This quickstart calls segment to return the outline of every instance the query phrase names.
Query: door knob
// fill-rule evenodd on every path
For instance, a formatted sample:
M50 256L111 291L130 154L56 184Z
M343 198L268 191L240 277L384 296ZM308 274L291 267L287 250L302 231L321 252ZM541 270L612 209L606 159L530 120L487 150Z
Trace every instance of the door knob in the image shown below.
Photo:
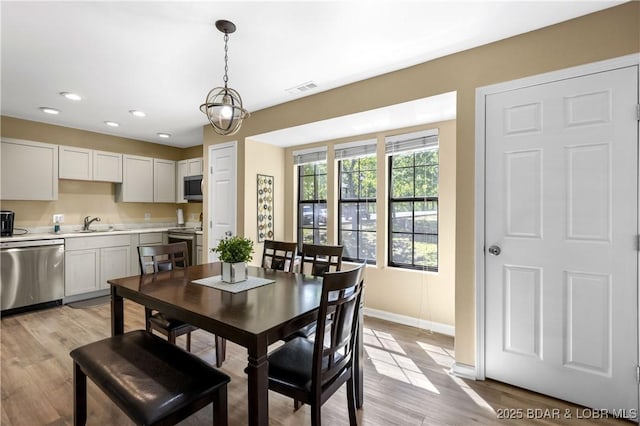
M488 248L488 252L492 255L496 256L500 255L501 251L501 249L499 246L493 245Z

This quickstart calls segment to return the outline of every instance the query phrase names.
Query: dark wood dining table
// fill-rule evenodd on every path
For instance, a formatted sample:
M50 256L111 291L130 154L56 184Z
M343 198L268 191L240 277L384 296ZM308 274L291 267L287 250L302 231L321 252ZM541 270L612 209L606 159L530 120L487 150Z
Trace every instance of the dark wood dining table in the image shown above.
M268 346L282 339L302 327L316 320L322 285L322 278L313 276L272 270L248 266L248 276L270 279L273 283L236 293L221 290L191 282L200 279L221 275L221 263L215 262L155 274L129 277L107 280L111 287L111 311L112 335L124 333L124 298L128 299L208 331L246 348L248 353L248 423L252 425L269 425L268 380ZM358 355L355 359L357 406L361 407L363 403L362 344L362 314L358 339Z

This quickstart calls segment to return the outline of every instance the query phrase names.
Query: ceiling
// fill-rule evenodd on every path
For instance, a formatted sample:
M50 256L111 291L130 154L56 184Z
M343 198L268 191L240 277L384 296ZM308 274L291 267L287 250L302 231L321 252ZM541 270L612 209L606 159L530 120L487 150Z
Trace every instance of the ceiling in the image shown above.
M625 1L359 1L272 1L128 2L96 1L57 2L1 1L1 111L3 115L180 147L202 144L202 127L209 122L199 109L209 89L222 85L224 49L223 35L214 28L213 21L227 18L238 26L229 41L229 86L241 92L245 107L251 112L416 64L611 7ZM372 111L374 121L380 123L395 117L422 120L455 111L455 95L395 106L396 110ZM344 132L335 132L335 122L314 123L311 128L317 140L351 135L373 120L365 112L342 119ZM310 142L308 125L257 136L253 139L282 146ZM73 102L59 95L61 91L78 93L84 99ZM302 92L289 90L311 81L318 87ZM39 107L52 107L61 111L56 116L43 113ZM145 111L145 118L134 117L129 110ZM105 120L120 123L116 129L105 125ZM168 140L157 137L158 132L172 134ZM435 113L431 110L435 104L442 111ZM453 104L443 104L448 98Z

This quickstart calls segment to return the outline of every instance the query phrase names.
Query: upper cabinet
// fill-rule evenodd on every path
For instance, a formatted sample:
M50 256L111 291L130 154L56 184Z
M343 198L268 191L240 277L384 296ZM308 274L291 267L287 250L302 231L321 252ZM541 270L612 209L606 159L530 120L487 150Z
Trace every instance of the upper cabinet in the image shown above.
M58 145L14 139L2 138L0 154L1 159L0 176L1 181L0 192L1 198L5 200L58 200Z
M59 148L59 177L65 179L92 180L96 181L117 182L122 182L122 154L61 145Z
M176 203L185 203L189 202L184 198L184 177L188 176L201 175L203 168L203 157L195 158L178 161L176 164Z
M186 176L190 176L201 175L203 174L203 158L201 157L199 158L194 158L186 160L187 162L187 172Z
M123 155L123 174L122 183L116 187L116 201L121 202L161 202L176 203L176 162L171 160L158 159L147 157L128 155Z
M154 168L153 177L153 202L161 202L176 203L176 162L174 161L161 159L153 159Z
M61 145L59 148L59 178L66 179L91 180L93 179L93 161L92 150L90 149Z
M118 183L122 182L123 176L123 155L118 153L93 150L93 180L98 181L114 182Z
M153 202L154 188L154 165L153 158L128 155L123 155L123 175L122 184L117 185L116 198L117 202Z

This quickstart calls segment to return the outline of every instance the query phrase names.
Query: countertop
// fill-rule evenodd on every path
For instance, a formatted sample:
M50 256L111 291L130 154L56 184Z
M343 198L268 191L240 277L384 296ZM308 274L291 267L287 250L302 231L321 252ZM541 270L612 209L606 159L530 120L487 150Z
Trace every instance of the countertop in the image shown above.
M88 237L92 237L110 235L133 234L138 233L165 232L172 227L158 227L156 228L141 228L123 229L115 228L112 230L99 230L92 232L64 231L58 234L51 232L39 233L37 232L29 233L22 235L15 235L11 237L0 237L0 243L20 241L40 240L47 239Z
M140 223L99 225L91 227L92 232L81 232L78 225L73 225L63 226L60 233L57 234L53 232L51 227L41 227L28 229L29 232L25 234L16 234L21 228L15 228L13 237L0 237L0 243L22 241L68 238L93 237L111 235L134 234L160 232L166 232L170 229L174 229L183 227L187 229L197 229L194 234L203 235L200 222L187 222L186 225L178 225L174 223L166 222L161 222L153 225Z

